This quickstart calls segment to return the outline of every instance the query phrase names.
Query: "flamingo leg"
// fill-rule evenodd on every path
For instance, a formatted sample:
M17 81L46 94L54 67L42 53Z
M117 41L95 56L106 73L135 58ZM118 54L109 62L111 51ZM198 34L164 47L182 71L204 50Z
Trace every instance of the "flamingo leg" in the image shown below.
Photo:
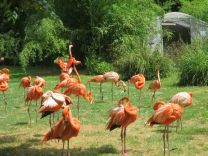
M50 128L52 129L51 124L51 113L49 119Z
M124 128L124 153L127 153L126 146L126 128Z
M166 134L166 125L164 131L163 135L163 139L164 149L163 148L164 152L164 156L165 156L165 150L166 146L165 141L166 143L166 136L165 138Z
M3 94L3 98L5 106L5 111L7 111L7 104L6 97L4 91L2 92Z
M123 135L124 131L123 126L121 129L121 136L122 148L122 156L124 155L124 133Z
M180 123L181 131L182 129L182 117L179 119Z
M25 100L25 89L24 87L24 91L23 94Z
M112 94L112 105L113 103L114 98L113 95L114 91L113 90L113 81L112 84L112 90L111 88Z
M103 92L102 87L102 83L100 83L100 89L101 99L103 102Z
M139 105L141 102L141 90L140 88L139 99Z
M80 107L79 100L79 95L78 97L78 102L77 106L78 112L78 120L79 118L79 111Z
M36 109L35 107L36 115L36 125L37 123L37 99L36 102Z
M169 129L169 127L167 125L166 132L166 137L168 150L168 155L170 155L169 144L169 133L168 135L169 131L168 127Z
M152 97L152 103L154 98L155 100L155 92L156 92L155 90Z
M31 118L29 109L31 102L31 100L29 104L28 102L28 106L27 110L30 122L31 125Z
M54 112L53 115L53 125L55 123L54 116Z
M69 147L69 139L67 142L67 156L70 156Z
M63 156L64 152L64 147L65 141L62 141L63 143L62 151L61 156Z
M128 82L128 96L130 99L130 93L129 84L129 80Z

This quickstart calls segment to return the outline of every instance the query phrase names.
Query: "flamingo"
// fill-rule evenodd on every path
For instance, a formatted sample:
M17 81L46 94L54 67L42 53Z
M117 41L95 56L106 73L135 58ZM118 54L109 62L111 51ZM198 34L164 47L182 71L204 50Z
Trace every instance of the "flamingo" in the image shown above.
M1 69L0 80L0 92L1 90L3 94L3 98L5 106L5 111L7 108L7 103L5 93L6 90L7 92L9 85L8 87L8 82L10 79L10 75L9 74L10 72L8 68L3 68Z
M10 77L9 73L10 73L9 69L7 68L2 68L1 71L0 78L0 82L6 81L7 83L9 81Z
M149 86L149 88L147 88L154 92L152 98L152 102L154 97L155 99L155 94L157 90L159 90L161 86L160 77L160 72L158 67L157 70L157 77L158 79L153 81Z
M146 123L146 124L150 124L148 125L153 126L155 124L161 124L165 126L164 132L163 134L164 152L164 156L165 154L166 142L167 144L168 152L170 152L169 147L169 141L168 128L170 124L177 120L181 118L183 109L180 105L172 103L168 103L166 104L162 105L157 108L152 116ZM161 103L163 103L162 101Z
M89 87L91 82L97 83L100 83L100 92L102 102L103 100L103 96L102 83L105 82L105 79L103 75L97 75L93 77L89 80L88 81ZM91 86L90 89L91 91Z
M138 74L133 76L132 76L128 82L134 84L135 88L139 90L140 90L139 101L140 103L141 101L141 89L144 87L145 83L145 78L143 74ZM128 97L129 95L129 88L128 90Z
M64 152L64 146L66 140L67 142L67 156L70 156L69 147L69 141L72 137L76 137L78 134L80 130L80 121L76 118L73 117L72 114L71 110L69 106L66 106L63 111L63 118L60 119L51 129L48 133L44 136L43 141L47 141L51 139L61 139L63 143L63 146L61 156L63 156Z
M126 137L126 128L132 123L136 121L137 117L137 108L133 106L130 102L130 99L128 97L124 97L120 99L118 103L118 106L113 109L110 111L109 112L109 117L110 117L107 124L107 128L106 129L111 131L117 128L121 127L121 131L122 149L122 154L123 156L126 152L126 143L125 145ZM125 99L126 100L126 104L127 105L123 106L124 102Z
M180 105L180 106L184 108L185 107L187 107L191 105L192 103L192 94L191 92L187 93L189 92L180 92L176 94L175 94L170 101L171 103L175 103ZM178 121L178 126L177 125L176 130L177 132L177 126L178 128L179 126L179 122L181 125L180 124L182 130L182 116L180 120L176 120Z
M93 103L93 99L91 91L90 90L87 94L86 87L85 85L81 83L81 79L75 65L77 64L72 62L71 62L70 66L72 65L76 75L78 79L76 82L69 83L67 84L68 86L66 90L65 89L64 94L68 95L73 94L77 96L78 96L78 101L77 105L78 113L78 120L79 118L79 111L80 107L79 96L81 96L86 100L87 98L90 102L91 105ZM70 57L72 57L71 50L71 46L73 45L68 46L70 47ZM57 86L56 86L55 89L59 87Z
M72 55L71 49L73 46L74 45L69 45L69 54L70 56L67 62L65 62L60 58L59 57L57 63L62 70L62 71L63 72L60 74L64 75L64 77L60 75L60 79L61 81L62 77L64 78L67 76L65 75L66 73L67 75L68 74L70 77L73 69L71 66L74 64L75 65L81 64L81 61L77 61ZM62 74L63 73L65 73L65 74L63 74Z
M63 62L59 57L58 62L59 66L62 68L62 72L59 77L60 81L60 83L56 85L56 88L55 86L54 90L58 90L60 88L67 88L71 82L76 82L77 80L73 78L72 74L71 74L73 69L75 68L75 64L76 65L81 64L81 62L76 60L72 55L71 49L73 46L74 45L69 45L69 53L70 57L67 63ZM74 66L74 67L70 67L73 66Z
M46 82L42 77L36 76L35 81L34 79L34 84L39 86L42 87L46 86Z
M72 83L64 92L64 94L68 95L73 94L77 96L78 98L78 102L77 106L78 112L78 118L79 120L79 115L80 103L79 98L81 95L84 99L85 100L89 100L90 104L94 103L93 102L93 98L92 95L90 91L87 93L86 86L83 84L76 82L74 83Z
M121 80L119 80L119 74L113 71L109 71L111 72L107 72L103 74L103 76L105 80L105 82L112 82L112 89L111 87L112 95L112 103L113 101L113 96L114 98L113 93L113 84L114 82L116 86L119 87L121 82L123 87L124 93L126 90L126 84Z
M41 106L39 112L42 113L41 118L43 118L50 114L49 122L50 124L50 128L51 126L51 113L53 113L57 111L63 106L70 104L74 104L73 103L72 99L68 96L60 93L49 91L48 91L44 93L41 98L42 98L41 102Z
M112 95L112 103L113 101L113 84L114 82L116 86L119 87L121 82L123 87L124 93L126 90L126 84L123 82L125 81L119 80L119 74L113 71L109 71L111 72L107 72L102 75L98 75L93 77L89 80L88 79L89 86L91 82L100 83L100 91L102 99L103 100L102 84L102 83L107 82L112 82L112 89L111 87Z
M5 93L5 91L7 91L9 87L7 81L2 81L4 82L0 82L0 92L1 90L3 94L3 98L5 106L5 110L7 110L7 103Z
M20 83L19 88L21 85L24 89L24 100L25 98L25 89L26 87L30 87L31 85L31 78L32 80L31 76L25 76L27 77L23 77L20 81Z
M37 100L43 95L43 91L41 87L36 85L34 86L32 86L26 87L26 92L25 105L26 105L28 106L27 111L29 116L30 122L31 124L31 119L29 109L30 105L32 100L36 101L36 108L37 106ZM36 124L37 122L37 107L36 109Z

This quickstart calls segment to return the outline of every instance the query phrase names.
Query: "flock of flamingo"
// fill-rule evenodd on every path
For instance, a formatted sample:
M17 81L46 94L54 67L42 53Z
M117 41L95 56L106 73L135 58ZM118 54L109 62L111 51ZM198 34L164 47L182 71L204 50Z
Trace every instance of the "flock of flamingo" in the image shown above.
M114 84L118 87L122 84L124 91L127 91L125 82L119 79L119 74L113 71L107 72L102 75L95 76L88 80L90 90L88 92L85 86L82 82L76 67L82 62L76 60L72 55L71 48L72 50L73 45L69 45L69 54L70 56L67 62L62 61L59 57L57 63L61 69L61 73L59 77L60 81L54 88L53 91L47 91L44 93L42 88L46 86L46 82L43 78L36 76L33 82L31 76L23 77L20 82L20 86L24 87L24 94L25 104L29 117L29 121L31 124L30 107L32 101L36 101L36 123L37 121L37 112L41 113L41 119L49 115L50 130L43 136L43 141L47 141L53 139L60 139L63 143L62 156L64 155L64 149L65 141L67 141L67 156L70 156L69 147L69 139L77 136L80 130L79 112L80 108L80 97L82 97L91 104L93 103L93 98L90 85L91 82L100 83L100 96L103 101L103 96L102 83L107 82L112 82L112 100L113 102L114 92L113 88ZM165 129L163 134L164 152L165 156L167 148L168 154L170 154L169 144L168 129L169 125L175 121L178 121L178 127L180 122L182 129L182 114L183 108L192 104L192 93L184 92L180 92L173 96L169 102L158 101L153 106L153 114L147 121L145 124L152 126L156 124L164 125ZM138 117L137 112L137 107L130 103L129 92L129 86L128 89L128 98L126 95L120 99L116 107L109 111L109 119L107 123L106 129L111 131L117 128L121 128L122 154L123 156L127 154L126 145L126 128L131 124L136 121ZM0 77L0 90L3 94L5 106L6 110L7 103L5 97L5 93L8 89L9 73L9 69L2 67ZM141 91L145 84L145 79L144 75L140 73L131 77L128 83L132 84L140 91L139 102L141 101ZM157 70L157 75L158 79L153 81L149 86L149 89L153 91L152 101L155 97L155 93L161 86L159 68ZM78 114L77 118L73 117L70 107L75 102L70 97L71 94L76 95L78 99L77 106ZM58 111L63 108L62 117L54 124L52 126L52 116L54 121L54 113ZM41 105L38 112L37 103L37 99L41 99ZM72 74L73 70L75 72L77 79ZM139 105L140 109L143 106Z

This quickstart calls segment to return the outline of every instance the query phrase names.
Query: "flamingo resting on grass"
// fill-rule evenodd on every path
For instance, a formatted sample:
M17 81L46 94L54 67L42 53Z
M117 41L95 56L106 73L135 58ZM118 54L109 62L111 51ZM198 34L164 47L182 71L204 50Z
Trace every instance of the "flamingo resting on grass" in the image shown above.
M119 100L118 106L113 109L110 111L109 112L109 117L110 117L107 124L107 128L106 129L111 131L117 128L121 127L121 132L122 150L122 155L126 155L124 154L127 153L126 148L126 143L125 145L126 139L126 128L137 119L137 108L133 106L130 102L130 99L127 97L123 97L123 98ZM124 107L124 101L126 101L126 105Z
M60 140L61 139L63 143L63 146L61 156L63 156L64 152L64 149L65 141L67 141L67 156L70 156L69 147L69 141L72 137L76 137L78 134L80 130L80 121L76 118L73 117L72 114L71 110L69 106L66 106L63 111L63 116L51 129L48 133L44 136L43 141L47 141L52 139L56 139Z
M151 118L145 123L148 124L151 126L153 126L155 124L161 124L165 126L164 132L163 134L164 152L164 156L165 156L166 151L166 147L167 145L169 155L170 155L169 142L169 137L168 132L169 134L168 128L170 124L177 120L181 118L183 109L180 105L172 103L169 103L165 104L163 102L159 103L158 102L158 107L155 106L155 111ZM159 107L159 104L163 104L161 105Z

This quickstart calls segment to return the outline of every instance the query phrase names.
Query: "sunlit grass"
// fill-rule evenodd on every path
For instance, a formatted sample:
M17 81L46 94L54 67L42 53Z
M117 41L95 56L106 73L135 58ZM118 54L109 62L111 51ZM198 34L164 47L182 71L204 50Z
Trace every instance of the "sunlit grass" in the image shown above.
M10 88L6 94L8 103L7 112L5 112L3 102L1 99L0 112L0 156L8 156L12 155L25 156L55 156L60 155L62 146L61 141L48 141L46 144L41 141L43 135L50 129L49 127L48 118L38 119L38 123L35 125L35 103L33 102L31 107L32 121L31 125L28 124L28 115L24 106L23 97L23 89L19 87L19 81L22 76L26 76L27 74L19 68L9 67L11 70L11 79L9 83ZM120 129L117 129L111 132L105 130L105 126L108 118L107 111L113 107L122 96L127 95L127 93L123 93L120 88L114 88L115 93L114 97L115 101L113 106L111 99L111 84L107 83L103 84L104 96L104 102L102 102L99 93L99 84L93 84L92 82L91 86L94 97L94 102L91 106L88 102L81 99L81 109L80 113L81 129L78 137L70 139L70 147L71 155L78 156L96 156L100 155L107 156L120 155L121 150ZM170 155L191 155L208 155L208 127L207 123L208 115L208 87L179 87L176 85L178 80L176 73L175 75L161 80L162 86L160 90L156 94L157 100L161 100L168 101L176 93L182 91L193 91L193 105L192 105L184 110L183 119L183 130L176 133L175 128L175 123L173 123L170 129L170 146L172 150ZM144 123L152 114L152 108L144 108L138 111L139 116L138 120L127 128L127 147L129 156L149 155L154 156L159 156L163 154L162 134L163 130L163 126L144 127ZM35 69L28 70L29 74L42 76L47 82L47 86L44 91L53 89L53 87L59 82L58 77L59 71L56 69L34 68ZM152 106L151 100L152 92L147 90L150 81L147 81L145 87L142 91L142 105ZM139 103L139 92L131 84L130 89L130 97L132 102L136 107ZM86 83L90 76L88 75L81 74L82 81L89 88ZM72 106L73 114L76 118L77 114L76 104ZM73 100L76 102L77 98L72 96Z

